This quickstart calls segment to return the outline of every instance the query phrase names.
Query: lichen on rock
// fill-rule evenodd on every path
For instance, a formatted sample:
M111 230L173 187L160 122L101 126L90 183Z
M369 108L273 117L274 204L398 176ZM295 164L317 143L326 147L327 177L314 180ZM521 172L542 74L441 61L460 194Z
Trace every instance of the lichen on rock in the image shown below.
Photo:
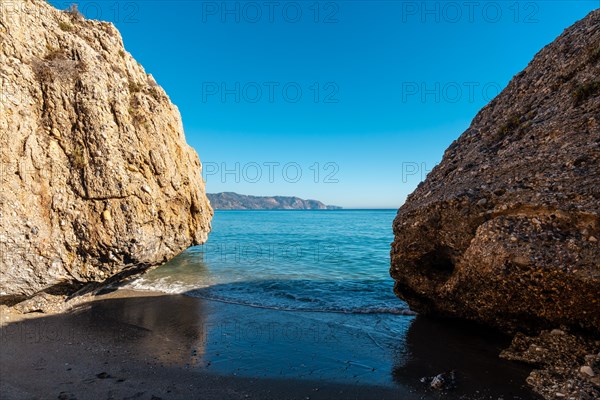
M159 85L125 49L119 31L110 23L84 19L79 13L58 11L43 0L22 0L0 13L0 77L2 88L0 103L1 160L0 235L1 268L0 293L4 299L24 298L41 291L52 292L64 286L103 281L130 268L141 269L163 263L188 247L206 241L213 212L205 195L200 162L195 151L186 144L179 111Z

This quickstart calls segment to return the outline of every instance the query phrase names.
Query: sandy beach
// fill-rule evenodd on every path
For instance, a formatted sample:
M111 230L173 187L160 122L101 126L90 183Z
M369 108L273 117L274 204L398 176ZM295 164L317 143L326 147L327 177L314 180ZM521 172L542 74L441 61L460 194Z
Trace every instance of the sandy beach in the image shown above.
M3 399L57 398L62 399L329 399L426 399L449 398L474 399L528 399L534 397L523 387L528 369L517 364L499 360L496 355L506 340L495 334L422 317L394 316L407 319L406 336L387 341L384 333L377 336L364 329L362 316L330 313L287 312L208 301L183 295L167 295L119 290L77 306L69 312L4 322L1 330L1 376L0 394ZM456 370L457 388L448 392L431 391L419 378Z

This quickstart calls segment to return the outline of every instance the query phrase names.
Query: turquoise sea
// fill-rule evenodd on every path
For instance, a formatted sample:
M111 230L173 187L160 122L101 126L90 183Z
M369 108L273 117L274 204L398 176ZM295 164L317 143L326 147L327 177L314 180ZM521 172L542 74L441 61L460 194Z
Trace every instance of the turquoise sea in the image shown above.
M528 391L522 389L528 369L498 359L499 351L508 344L493 332L482 331L477 327L434 320L413 314L405 303L393 294L393 281L389 276L389 254L395 210L337 210L333 211L216 211L213 221L213 229L206 244L189 249L171 261L128 284L132 289L160 291L172 294L184 294L194 306L175 309L159 306L170 301L174 304L186 303L172 296L173 300L151 303L147 308L134 304L123 311L122 305L104 311L107 315L124 314L127 319L165 337L165 343L175 343L186 348L185 343L195 343L187 361L192 368L202 368L221 375L255 378L281 378L384 387L412 393L396 394L392 398L438 398L439 393L429 392L420 379L455 370L461 386L449 398L474 399L526 399Z
M213 221L213 229L206 244L191 248L163 266L150 272L132 284L133 288L158 290L170 293L183 293L202 298L258 307L288 310L375 314L408 314L407 305L393 294L393 281L389 275L389 253L393 235L391 226L396 210L291 211L216 211Z

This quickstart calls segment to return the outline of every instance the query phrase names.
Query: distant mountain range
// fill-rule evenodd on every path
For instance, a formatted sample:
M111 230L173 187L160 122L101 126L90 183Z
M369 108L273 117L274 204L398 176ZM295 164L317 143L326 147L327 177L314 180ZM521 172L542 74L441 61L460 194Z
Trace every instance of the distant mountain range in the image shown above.
M214 194L206 193L213 208L223 210L332 210L341 209L342 207L326 205L319 201L315 200L304 200L297 197L275 196L255 196L243 195L232 192L223 192Z

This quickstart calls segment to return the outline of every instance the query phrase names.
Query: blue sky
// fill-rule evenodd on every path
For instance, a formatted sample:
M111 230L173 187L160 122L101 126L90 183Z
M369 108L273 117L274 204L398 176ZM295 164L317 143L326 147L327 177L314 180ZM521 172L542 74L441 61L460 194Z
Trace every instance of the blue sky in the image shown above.
M111 21L120 29L127 49L165 89L182 113L187 140L200 154L209 192L231 191L256 195L295 195L349 208L397 208L440 159L446 147L466 129L478 110L491 100L542 48L578 19L600 6L600 1L290 1L118 1L79 1L80 8L87 17ZM71 2L53 1L61 9Z

